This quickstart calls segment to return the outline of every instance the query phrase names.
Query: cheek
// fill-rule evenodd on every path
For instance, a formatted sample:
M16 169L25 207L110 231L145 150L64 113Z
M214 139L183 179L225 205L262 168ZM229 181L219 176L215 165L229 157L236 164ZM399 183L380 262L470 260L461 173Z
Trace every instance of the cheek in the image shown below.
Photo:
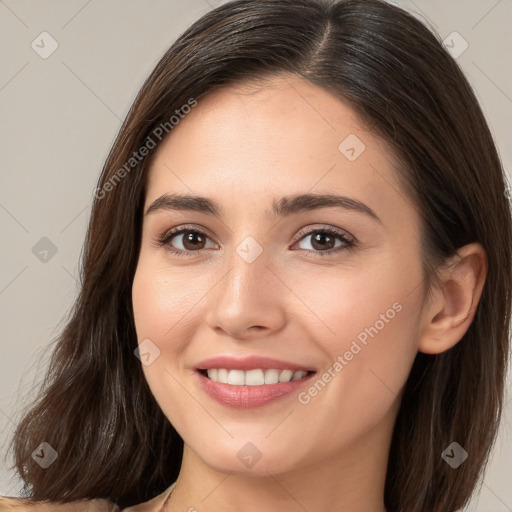
M190 274L186 280L184 273L177 270L170 270L168 265L164 267L161 261L156 261L142 252L132 286L132 300L138 343L145 343L149 339L158 349L149 350L152 354L150 364L143 364L144 375L154 397L165 415L173 425L180 425L179 418L184 416L184 410L193 409L193 403L183 403L189 395L183 393L182 375L178 367L182 359L190 338L190 318L194 305L204 293L190 285Z
M349 350L352 341L357 340L361 347L370 347L370 340L381 341L373 344L377 350L392 350L413 342L422 301L423 282L421 265L416 256L404 257L400 258L390 252L373 256L364 261L329 268L321 267L311 267L307 273L307 279L299 277L297 269L288 270L284 279L288 283L293 283L293 293L300 299L290 318L301 323L311 334L314 340L331 355Z
M398 396L409 374L417 350L418 328L418 317L422 302L422 272L420 262L411 256L408 264L391 253L360 267L333 269L317 269L304 284L295 287L296 295L303 297L316 316L308 315L309 321L302 320L304 328L324 351L326 364L322 369L327 393L320 383L304 400L334 402L340 399L339 415L361 413L360 404L372 404L372 411L365 412L376 417L382 414Z
M202 281L191 279L190 272L182 271L165 267L158 263L154 265L142 259L139 263L134 279L132 290L132 297L136 329L139 341L145 338L155 338L160 346L165 340L173 341L172 347L179 348L175 343L179 343L182 338L179 334L183 329L194 308L205 292ZM160 349L167 349L165 345Z

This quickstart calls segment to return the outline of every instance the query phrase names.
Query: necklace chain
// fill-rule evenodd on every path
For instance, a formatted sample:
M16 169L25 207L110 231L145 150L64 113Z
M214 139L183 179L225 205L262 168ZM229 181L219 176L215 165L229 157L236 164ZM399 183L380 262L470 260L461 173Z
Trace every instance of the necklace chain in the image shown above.
M160 512L167 512L167 509L168 503L172 494L173 494L175 488L175 484L174 484L170 492L165 499L163 504L160 510Z

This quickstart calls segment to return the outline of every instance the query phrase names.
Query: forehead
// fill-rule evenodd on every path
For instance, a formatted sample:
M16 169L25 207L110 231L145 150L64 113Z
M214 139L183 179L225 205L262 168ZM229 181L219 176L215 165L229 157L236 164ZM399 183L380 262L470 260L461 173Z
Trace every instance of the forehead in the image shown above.
M235 200L256 196L261 197L309 192L328 193L335 191L354 196L361 200L375 201L391 199L398 194L404 196L398 181L395 156L384 141L366 129L354 110L346 103L323 89L297 77L275 77L263 83L243 83L220 89L201 98L195 108L183 118L158 148L148 172L146 205L167 191L218 197L221 204L227 197Z

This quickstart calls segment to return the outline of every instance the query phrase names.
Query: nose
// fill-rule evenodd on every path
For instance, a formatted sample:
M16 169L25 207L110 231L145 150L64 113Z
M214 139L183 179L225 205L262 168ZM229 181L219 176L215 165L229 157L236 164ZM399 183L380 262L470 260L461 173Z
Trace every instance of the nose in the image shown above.
M234 251L226 267L225 273L209 295L208 310L206 316L206 324L219 334L223 334L239 340L248 340L274 334L284 327L286 319L285 304L289 303L287 296L287 288L279 278L277 273L272 267L265 250L253 261L247 260Z

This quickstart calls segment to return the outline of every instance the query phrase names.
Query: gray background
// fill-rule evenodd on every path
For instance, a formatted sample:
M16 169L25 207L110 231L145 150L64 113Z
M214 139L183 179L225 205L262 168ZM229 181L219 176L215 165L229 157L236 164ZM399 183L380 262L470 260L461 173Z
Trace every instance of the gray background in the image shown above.
M0 368L0 445L4 456L13 427L47 364L49 343L59 331L77 293L78 263L95 186L103 163L121 123L142 82L164 52L181 32L208 10L225 2L210 0L107 1L93 0L51 1L0 0L0 43L4 53L0 76L0 144L1 152L0 223L2 235L2 264L0 268L1 347ZM510 177L512 154L510 132L512 113L512 44L510 26L512 19L512 0L402 0L395 3L414 13L433 28L458 53L457 60L476 91L500 151L503 163ZM502 427L482 489L466 510L484 512L512 511L512 442L509 432L512 422L512 392L509 379L507 402ZM9 461L0 463L0 495L15 495L21 485L6 468ZM58 45L54 53L42 59L53 42L41 32L48 32ZM46 255L33 249L38 243L50 250Z

